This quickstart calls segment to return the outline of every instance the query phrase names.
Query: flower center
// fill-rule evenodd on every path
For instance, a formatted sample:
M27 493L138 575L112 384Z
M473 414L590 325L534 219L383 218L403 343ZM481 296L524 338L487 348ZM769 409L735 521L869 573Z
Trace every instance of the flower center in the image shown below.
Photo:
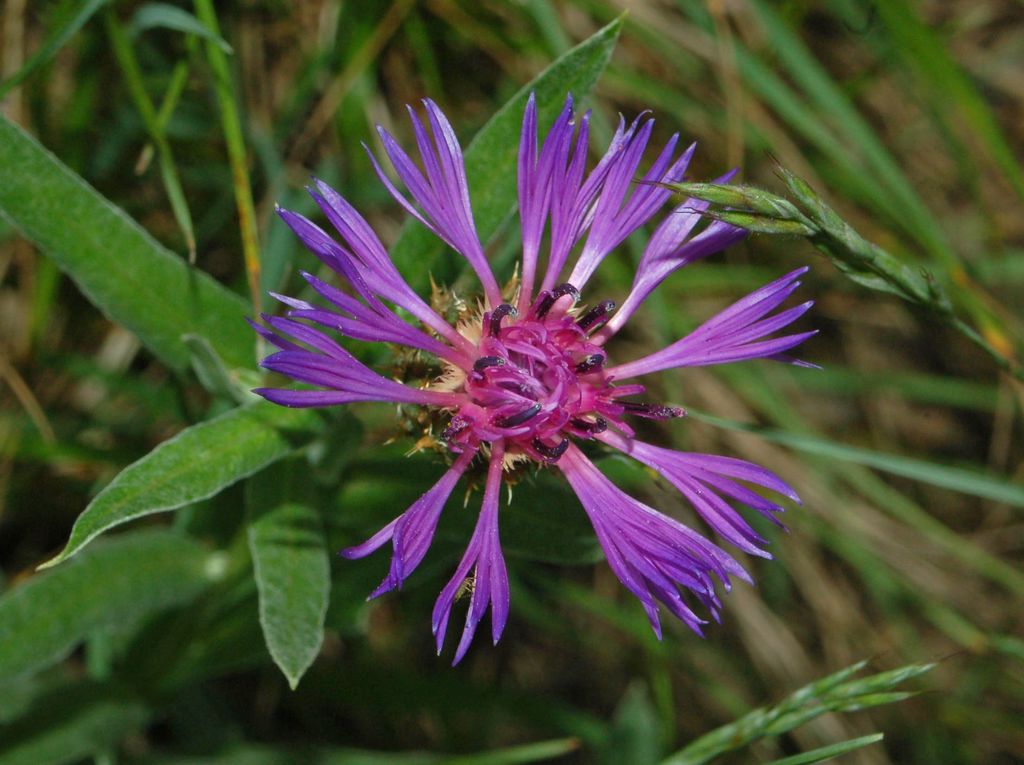
M536 460L554 462L568 449L570 436L589 440L612 425L631 435L633 430L620 419L627 413L658 419L683 415L680 409L641 403L616 401L619 397L643 393L642 385L614 386L604 371L606 350L590 341L590 335L606 323L615 303L606 300L577 316L569 312L580 293L567 283L541 293L526 315L521 317L511 304L502 304L483 316L477 357L471 368L465 369L464 391L469 401L460 407L441 436L454 451L503 438L509 453L524 453Z

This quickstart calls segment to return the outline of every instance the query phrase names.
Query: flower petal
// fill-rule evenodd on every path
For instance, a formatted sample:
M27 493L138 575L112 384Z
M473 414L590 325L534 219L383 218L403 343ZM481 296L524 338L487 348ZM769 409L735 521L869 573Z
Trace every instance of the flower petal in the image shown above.
M458 663L465 655L487 608L491 607L492 627L492 639L495 644L499 641L507 621L510 599L507 572L501 549L498 530L499 495L503 471L504 445L502 440L492 442L490 461L481 512L469 545L452 578L439 595L433 611L432 622L438 653L442 651L448 623L456 597L466 581L470 571L474 569L472 592L465 625L452 664Z
M640 359L608 369L608 375L619 379L637 376L676 367L713 365L758 358L772 358L798 345L816 333L812 331L754 342L787 325L804 313L812 303L806 303L762 321L762 317L781 305L800 285L798 279L808 268L801 268L757 290L716 315L685 337L661 350Z
M724 551L681 523L661 514L621 491L588 460L576 446L570 446L558 464L576 493L593 525L611 566L624 585L640 599L656 634L661 635L657 602L663 603L678 618L699 634L702 622L679 596L679 586L689 590L716 616L720 605L710 576L714 573L728 588L729 576L735 576L749 581L749 577L739 564Z

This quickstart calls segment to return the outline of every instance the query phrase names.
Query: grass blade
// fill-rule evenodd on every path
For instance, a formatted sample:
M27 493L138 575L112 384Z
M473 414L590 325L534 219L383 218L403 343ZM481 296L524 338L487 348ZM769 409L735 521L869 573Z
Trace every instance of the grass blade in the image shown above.
M865 466L917 481L1019 507L1024 507L1024 486L1004 478L916 459L843 444L809 435L763 428L688 410L691 417L719 427L755 433L767 440L822 457L833 458Z
M73 17L68 20L66 24L53 32L50 37L36 53L28 59L20 69L8 79L0 83L0 100L21 83L37 69L52 59L57 53L88 21L92 16L106 4L109 0L87 0Z
M879 742L885 737L882 733L875 733L826 746L774 761L768 765L815 765L835 758L839 756Z
M724 753L742 748L763 737L781 735L827 712L852 711L902 700L913 694L906 692L884 692L933 668L935 664L912 664L893 670L862 678L854 677L867 663L858 663L799 689L781 702L773 706L759 708L728 724L706 734L665 760L662 765L701 765Z

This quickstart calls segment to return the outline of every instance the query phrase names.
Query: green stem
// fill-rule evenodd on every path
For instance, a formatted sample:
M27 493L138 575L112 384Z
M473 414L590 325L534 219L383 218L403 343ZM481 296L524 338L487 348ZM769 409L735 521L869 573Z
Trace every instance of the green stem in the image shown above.
M113 9L109 7L104 11L104 24L115 57L121 69L130 93L158 155L162 178L174 215L186 242L190 263L195 263L196 245L191 217L179 179L172 151L165 137L163 126L145 87L141 70L130 41L120 24Z
M227 147L239 220L242 248L254 314L258 314L260 310L260 256L254 204L248 170L248 158L238 108L234 94L232 77L226 54L214 41L208 39L205 43L206 56L214 76L215 87L220 107L222 127ZM212 0L194 0L196 15L218 38L221 34L218 21Z

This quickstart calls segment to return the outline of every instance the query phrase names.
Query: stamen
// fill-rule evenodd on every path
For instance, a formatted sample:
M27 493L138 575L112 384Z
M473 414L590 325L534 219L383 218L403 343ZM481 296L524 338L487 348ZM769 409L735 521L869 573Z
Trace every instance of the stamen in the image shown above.
M489 367L500 366L505 366L506 360L499 356L484 356L477 359L474 363L474 368L478 373Z
M575 429L582 432L593 434L598 434L607 430L608 424L606 420L598 416L593 422L577 418L571 419L569 424Z
M575 366L575 371L579 374L586 374L592 372L601 368L606 360L606 356L598 353L590 355L585 358Z
M496 383L498 387L524 397L534 400L538 397L527 383L511 381L500 381Z
M502 319L508 316L514 317L518 315L517 309L510 304L505 303L498 306L494 309L490 316L489 325L489 334L494 337L498 336L500 332Z
M577 325L585 331L603 325L611 311L615 309L616 303L611 300L606 300L598 304L577 320Z
M550 292L546 291L542 292L535 305L535 314L536 318L543 318L560 298L567 295L572 295L573 305L577 302L580 296L579 290L571 284L567 283L563 283L553 288Z
M558 460L565 452L569 445L569 439L563 438L556 446L552 447L546 444L539 438L535 437L532 441L532 447L547 460L553 462Z
M503 428L513 427L525 423L540 413L542 406L538 403L516 414L496 418L491 421L496 427Z
M455 415L451 420L441 435L441 440L448 441L471 425L471 420L461 415Z
M640 402L619 402L624 408L625 412L638 416L650 419L661 420L670 419L680 417L685 415L685 410L676 407Z

